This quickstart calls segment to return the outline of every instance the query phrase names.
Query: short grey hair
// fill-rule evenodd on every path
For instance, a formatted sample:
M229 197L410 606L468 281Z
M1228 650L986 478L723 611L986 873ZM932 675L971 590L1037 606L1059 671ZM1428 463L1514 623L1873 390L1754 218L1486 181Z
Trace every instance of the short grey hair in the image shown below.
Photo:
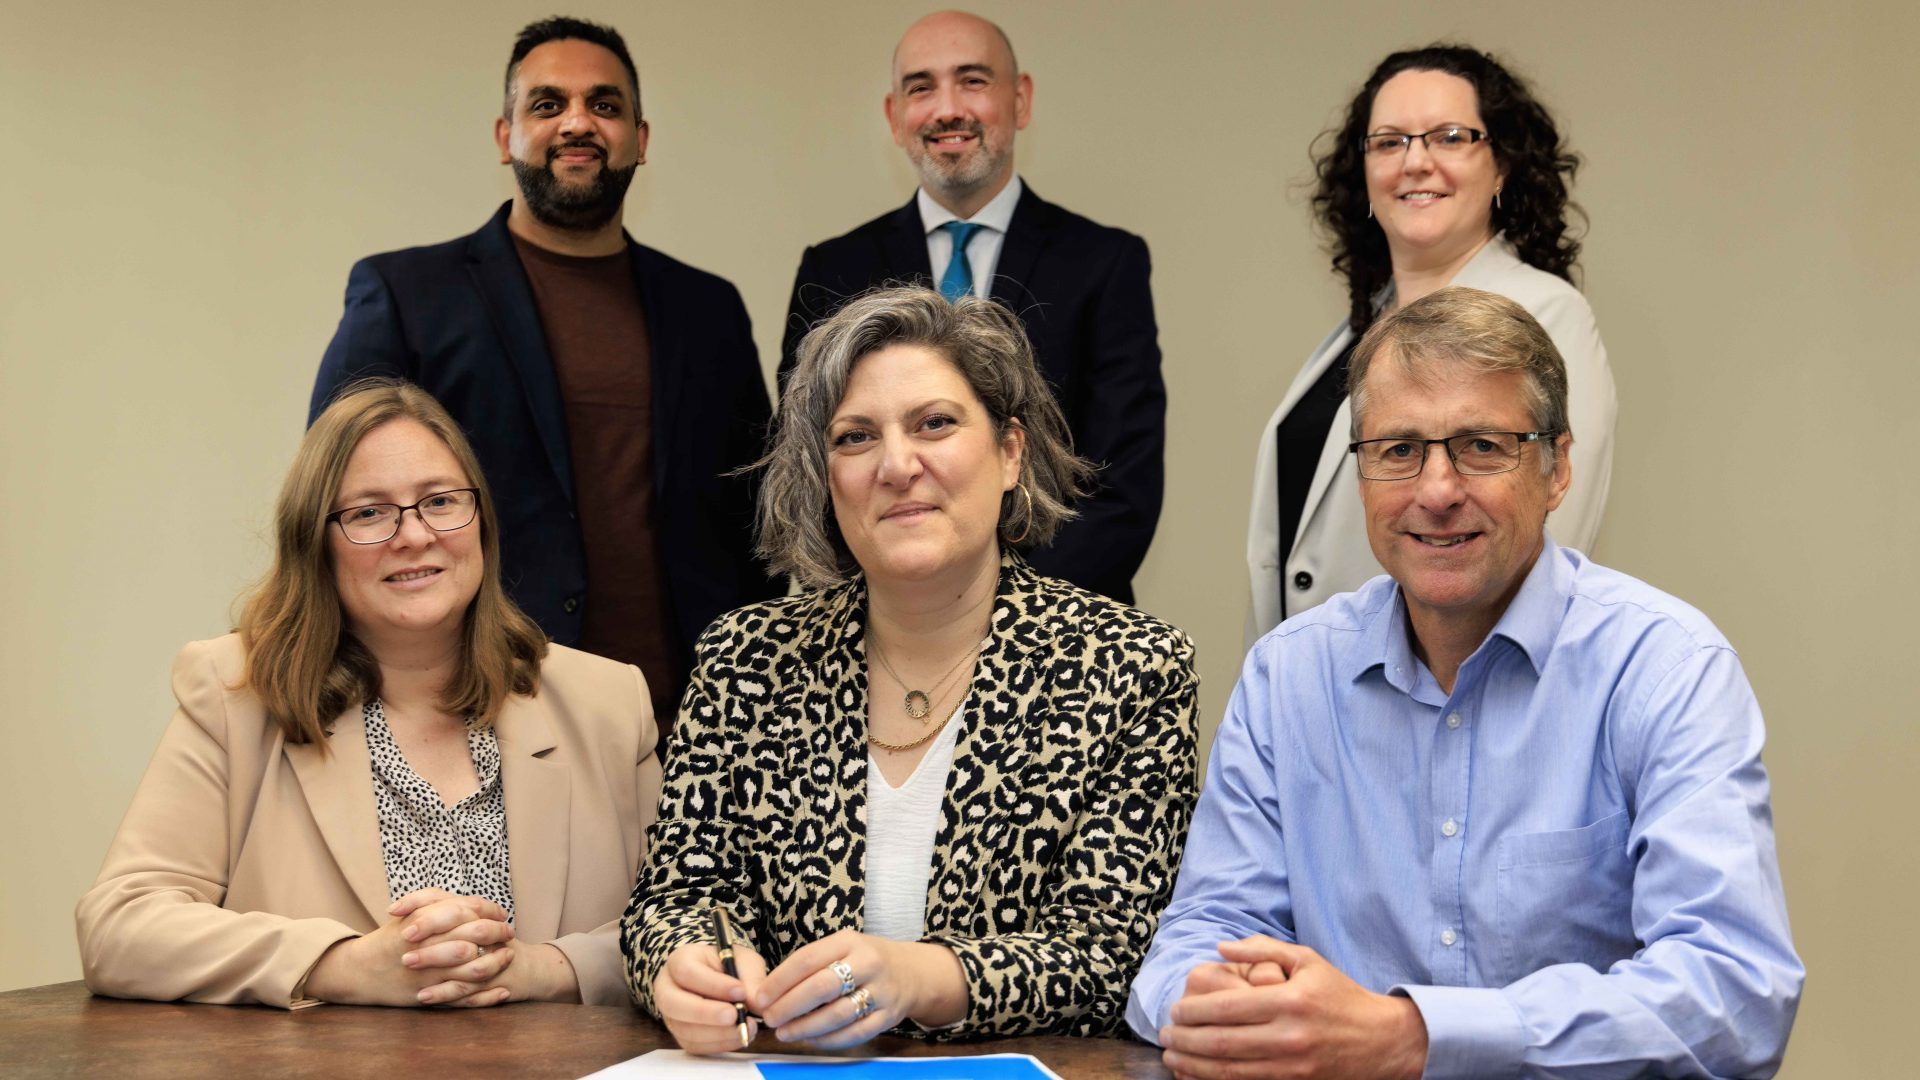
M1571 433L1567 400L1567 378L1564 360L1545 329L1518 302L1494 293L1456 285L1435 292L1375 322L1361 338L1350 361L1347 387L1351 402L1350 438L1360 440L1367 401L1365 377L1375 359L1385 350L1409 376L1419 377L1422 368L1441 363L1460 364L1483 373L1523 372L1526 403L1535 430ZM1555 443L1549 443L1543 461L1551 468Z
M1002 545L1024 548L1049 543L1062 524L1078 515L1070 503L1091 491L1094 466L1074 454L1066 422L1035 361L1032 347L1019 317L998 303L969 296L953 302L925 287L886 287L856 297L812 329L798 345L797 362L784 386L771 447L755 467L764 469L756 521L758 553L776 573L788 574L807 587L839 584L858 568L834 521L828 475L828 429L859 359L893 346L908 345L929 349L952 363L984 407L997 439L1004 441L1016 421L1026 434L1019 479L1027 494L1016 488L1002 497L998 524Z

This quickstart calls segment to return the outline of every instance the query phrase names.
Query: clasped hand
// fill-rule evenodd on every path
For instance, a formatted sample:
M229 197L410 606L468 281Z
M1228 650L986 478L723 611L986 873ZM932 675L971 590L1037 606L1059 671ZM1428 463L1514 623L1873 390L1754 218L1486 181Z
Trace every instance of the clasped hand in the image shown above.
M512 989L497 982L516 958L514 932L503 908L481 897L454 895L438 889L420 889L401 897L389 909L390 920L371 933L338 942L326 951L307 978L306 993L321 1000L347 1004L491 1006L512 998Z
M1223 963L1200 964L1190 973L1183 996L1171 1009L1172 1023L1159 1031L1166 1066L1181 1080L1256 1077L1418 1078L1424 1071L1428 1036L1417 1006L1409 999L1371 993L1311 949L1260 936L1219 945Z
M894 941L854 931L841 931L796 950L770 973L758 953L737 943L733 947L738 980L726 975L712 945L689 944L672 952L654 984L655 1004L681 1049L694 1054L709 1054L741 1048L733 1003L743 1003L748 1008L750 1040L763 1022L784 1042L806 1042L823 1050L857 1046L909 1018L932 1027L956 1022L965 1016L966 996L963 973L951 949L929 943ZM835 962L850 970L856 991L848 994Z

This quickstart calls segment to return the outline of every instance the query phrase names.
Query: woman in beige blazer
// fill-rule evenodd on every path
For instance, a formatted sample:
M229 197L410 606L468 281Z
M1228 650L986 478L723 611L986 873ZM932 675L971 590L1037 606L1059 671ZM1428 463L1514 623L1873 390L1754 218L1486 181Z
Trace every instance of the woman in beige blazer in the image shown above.
M382 383L347 392L317 420L300 447L278 504L276 564L245 606L237 634L186 646L173 667L177 708L95 883L75 911L85 979L97 994L292 1007L320 1002L486 1005L525 998L614 1004L627 998L616 932L656 808L660 773L649 696L638 669L549 644L500 588L496 515L469 445L442 408L417 387Z

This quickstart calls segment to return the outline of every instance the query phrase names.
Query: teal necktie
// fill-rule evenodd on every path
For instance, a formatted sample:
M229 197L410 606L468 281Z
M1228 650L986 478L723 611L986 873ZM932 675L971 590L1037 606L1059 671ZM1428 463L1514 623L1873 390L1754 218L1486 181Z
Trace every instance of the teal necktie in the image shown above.
M983 229L984 225L954 221L949 221L940 227L952 237L953 252L940 283L940 292L950 303L974 293L974 284L970 263L966 256L966 247L974 235Z

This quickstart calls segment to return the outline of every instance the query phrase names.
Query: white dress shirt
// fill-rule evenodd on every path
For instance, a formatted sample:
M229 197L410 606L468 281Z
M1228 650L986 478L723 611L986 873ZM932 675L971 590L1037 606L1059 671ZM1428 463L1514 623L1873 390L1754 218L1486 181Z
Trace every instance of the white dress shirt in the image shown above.
M917 192L916 201L926 235L930 265L935 283L942 279L952 255L953 237L941 226L952 221L963 221L984 226L969 242L966 252L972 277L974 295L983 299L991 297L991 283L1011 220L1023 189L1022 181L1016 174L1001 191L971 218L961 219L933 199L923 187Z

